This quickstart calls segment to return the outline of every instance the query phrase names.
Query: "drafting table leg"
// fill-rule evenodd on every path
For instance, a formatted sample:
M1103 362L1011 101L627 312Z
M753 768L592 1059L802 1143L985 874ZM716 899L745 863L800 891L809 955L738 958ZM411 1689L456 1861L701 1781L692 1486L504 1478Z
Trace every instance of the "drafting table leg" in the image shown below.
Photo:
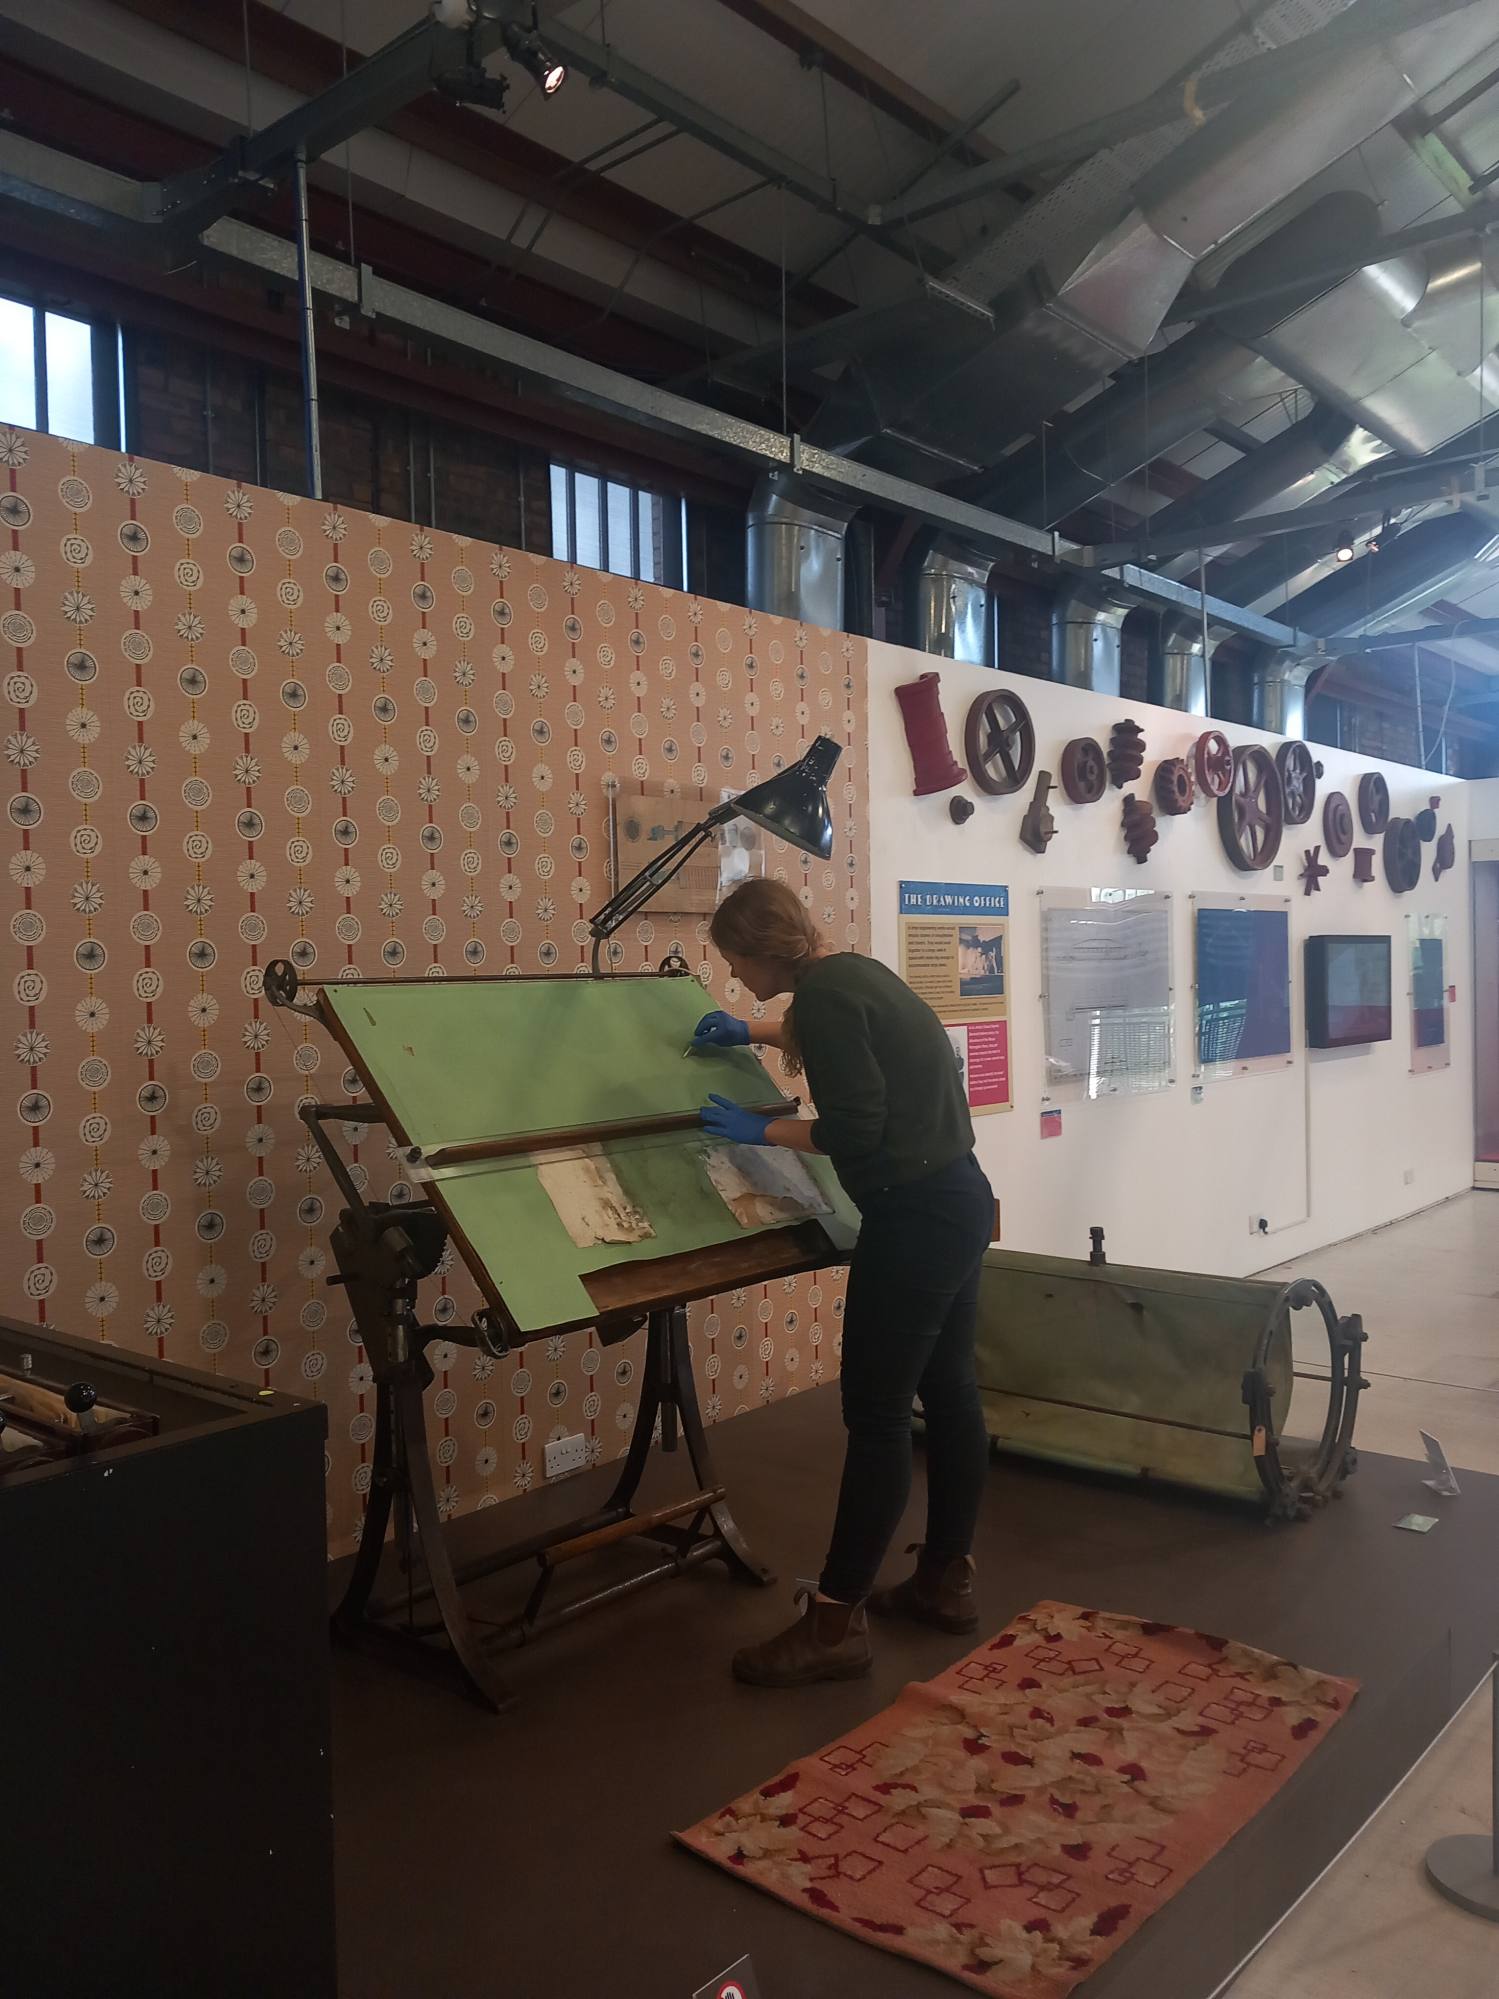
M396 1420L404 1440L407 1483L431 1591L454 1654L480 1700L498 1713L514 1705L515 1697L492 1670L465 1610L438 1512L436 1490L429 1459L421 1383L413 1377L396 1386Z
M629 1450L605 1512L620 1519L628 1516L650 1452L656 1416L661 1415L663 1449L675 1449L678 1423L698 1485L704 1493L720 1489L696 1398L686 1308L679 1306L650 1314L642 1388ZM719 1553L732 1574L764 1584L774 1580L770 1571L755 1561L725 1500L719 1499L708 1511Z
M352 1638L362 1621L379 1569L389 1522L394 1481L393 1472L391 1394L386 1384L380 1383L376 1392L376 1426L370 1488L361 1537L345 1592L332 1619L335 1637Z
M685 1307L677 1307L670 1315L669 1339L675 1400L690 1461L700 1489L712 1490L720 1487L697 1400ZM718 1501L711 1509L711 1518L724 1550L724 1558L730 1573L766 1586L775 1580L771 1571L757 1562L736 1523L726 1499Z

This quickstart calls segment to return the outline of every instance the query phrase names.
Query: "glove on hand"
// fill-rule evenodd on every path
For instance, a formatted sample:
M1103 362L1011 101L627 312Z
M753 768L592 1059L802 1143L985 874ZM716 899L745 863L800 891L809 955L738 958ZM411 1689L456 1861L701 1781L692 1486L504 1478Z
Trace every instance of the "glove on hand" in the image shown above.
M716 1010L707 1014L697 1025L690 1045L693 1052L710 1052L750 1044L750 1035L748 1023L722 1010Z
M766 1131L773 1118L747 1109L717 1094L712 1094L700 1113L702 1125L709 1135L737 1144L760 1146L767 1145Z

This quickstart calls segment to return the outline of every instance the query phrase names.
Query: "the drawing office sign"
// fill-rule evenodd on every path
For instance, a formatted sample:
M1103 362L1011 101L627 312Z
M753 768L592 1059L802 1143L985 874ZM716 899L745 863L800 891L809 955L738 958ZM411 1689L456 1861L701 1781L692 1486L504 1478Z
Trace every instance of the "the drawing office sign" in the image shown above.
M899 885L899 915L904 916L931 916L950 918L1005 918L1010 912L1007 886L902 881Z
M1012 1102L1008 1015L1008 889L1002 885L901 882L899 886L900 975L932 1007L947 1029L971 1111L979 1114L1007 1110Z

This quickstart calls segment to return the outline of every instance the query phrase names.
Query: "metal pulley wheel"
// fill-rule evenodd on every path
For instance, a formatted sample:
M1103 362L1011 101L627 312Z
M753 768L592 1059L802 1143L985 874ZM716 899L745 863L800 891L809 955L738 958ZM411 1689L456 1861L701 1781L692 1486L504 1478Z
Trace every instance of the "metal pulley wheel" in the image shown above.
M1390 821L1384 835L1383 858L1385 875L1389 886L1395 893L1407 893L1419 884L1422 868L1422 843L1414 819L1396 818Z
M1060 762L1061 786L1070 801L1080 804L1097 802L1104 794L1108 781L1107 763L1103 749L1095 739L1079 738L1068 742L1063 750Z
M1316 766L1308 746L1303 741L1287 741L1276 753L1276 766L1281 780L1285 824L1295 826L1305 824L1311 817L1315 801L1317 782Z
M1270 752L1254 744L1233 752L1233 777L1230 792L1218 800L1219 831L1225 851L1234 866L1244 872L1259 872L1270 866L1280 849L1284 820L1284 806L1279 774Z
M1346 795L1339 790L1328 794L1324 804L1323 817L1323 836L1328 855L1333 859L1344 859L1351 850L1354 839L1353 814Z
M1035 735L1033 721L1022 699L1008 690L999 690L979 696L970 706L965 727L965 748L970 771L976 785L990 796L1003 796L1020 790L1030 777L1035 757Z
M1198 788L1207 796L1220 799L1227 794L1232 785L1234 764L1233 749L1225 735L1215 729L1200 736L1194 748L1193 759Z
M1382 773L1373 770L1359 779L1357 795L1360 823L1366 835L1376 835L1385 831L1390 822L1390 802L1388 786Z

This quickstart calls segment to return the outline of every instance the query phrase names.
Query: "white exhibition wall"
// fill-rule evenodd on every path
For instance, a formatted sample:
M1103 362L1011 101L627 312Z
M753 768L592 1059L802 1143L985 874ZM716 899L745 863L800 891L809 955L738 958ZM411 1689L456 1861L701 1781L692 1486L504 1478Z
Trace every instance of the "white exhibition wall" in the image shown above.
M1328 786L1353 791L1370 761L1316 746L1325 771L1312 821L1287 831L1279 859L1284 879L1236 871L1221 846L1214 805L1200 798L1189 817L1160 820L1160 841L1142 867L1126 854L1121 834L1121 791L1085 807L1052 792L1058 831L1043 857L1030 854L1017 837L1030 792L995 799L966 786L977 810L965 826L952 823L948 793L917 799L895 686L934 669L931 656L877 642L870 647L869 708L872 933L875 955L898 967L898 883L905 879L1009 886L1013 1111L976 1118L980 1156L1002 1202L1004 1244L1037 1252L1086 1255L1092 1223L1105 1227L1110 1259L1231 1275L1248 1274L1396 1219L1470 1187L1473 1173L1473 1097L1467 787L1406 767L1384 766L1394 814L1411 816L1438 790L1456 835L1457 867L1434 883L1428 846L1419 888L1403 897L1390 891L1378 860L1373 884L1355 884L1351 858L1333 866L1318 895L1305 897L1298 881L1305 849L1321 839L1321 805ZM1063 1097L1061 1136L1042 1138L1040 1115L1046 1095L1038 892L1043 888L1149 888L1171 892L1177 1059L1174 1086L1155 1094L1086 1101ZM1194 1087L1193 893L1291 897L1293 1062ZM964 720L974 696L1008 683L1025 701L1037 727L1037 767L1057 775L1063 743L1081 735L1106 743L1113 723L1132 715L1145 730L1147 786L1161 757L1186 755L1206 724L1194 716L944 662L940 689L950 739L961 762ZM1305 1049L1300 941L1310 934L1382 932L1392 937L1394 1035L1391 1042L1335 1052ZM1450 1067L1412 1074L1407 916L1446 917ZM1231 724L1224 731L1234 743L1280 740ZM1269 1238L1251 1234L1251 1215L1267 1218Z

